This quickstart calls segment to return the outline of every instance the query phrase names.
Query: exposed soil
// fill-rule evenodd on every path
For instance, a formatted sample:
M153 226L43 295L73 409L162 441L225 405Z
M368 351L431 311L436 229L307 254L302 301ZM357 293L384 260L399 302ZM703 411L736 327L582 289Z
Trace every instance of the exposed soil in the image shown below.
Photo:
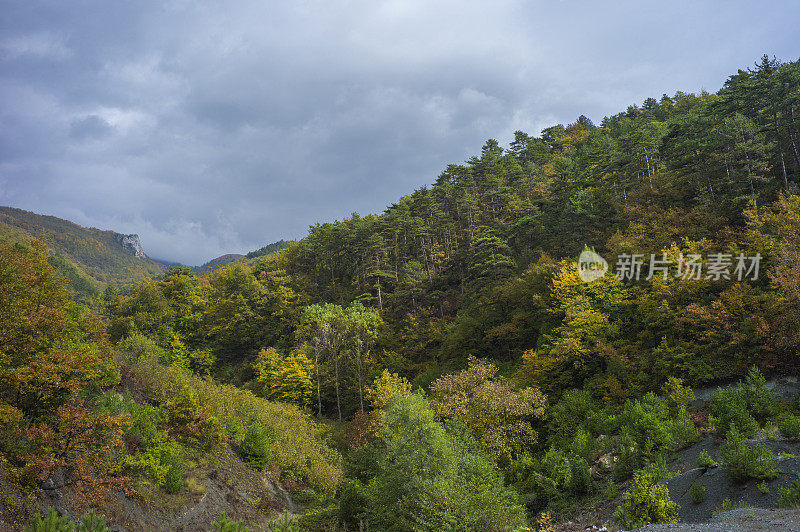
M189 531L210 530L222 511L231 519L243 521L257 529L265 527L268 521L283 512L297 513L298 509L285 489L268 473L262 473L251 469L239 460L229 445L221 445L211 456L209 460L186 472L187 488L183 493L171 495L147 483L138 483L135 496L117 495L116 499L102 507L102 513L113 530L130 532L160 530ZM72 495L68 489L45 489L35 500L34 505L39 512L46 513L49 507L54 507L60 514L75 519L83 513L72 508ZM13 519L12 510L0 502L0 530L17 530L21 528Z

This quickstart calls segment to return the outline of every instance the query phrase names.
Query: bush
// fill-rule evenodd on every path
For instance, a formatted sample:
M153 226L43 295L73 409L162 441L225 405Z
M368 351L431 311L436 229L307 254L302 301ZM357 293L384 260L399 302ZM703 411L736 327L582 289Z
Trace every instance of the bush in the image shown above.
M731 479L735 482L744 482L750 479L771 480L778 477L777 461L773 454L762 443L751 447L747 445L736 429L732 429L728 434L728 439L721 449L720 454Z
M757 484L757 487L759 491L763 494L769 494L770 490L767 480L763 480L761 483Z
M676 415L681 409L688 409L689 405L695 399L694 394L691 388L683 385L682 379L671 376L663 386L663 391L667 405L672 415Z
M73 532L73 528L72 524L67 517L59 516L55 509L51 507L48 512L47 516L43 519L41 515L36 515L28 526L25 527L25 532Z
M131 424L125 431L125 437L129 447L135 446L147 449L161 440L160 432L166 425L168 418L167 412L162 407L155 407L148 404L137 404L127 391L124 395L119 395L114 393L105 395L100 402L100 408L104 411L114 414L128 414L131 419ZM135 448L130 450L135 452Z
M710 401L709 410L717 429L718 434L724 437L733 429L746 438L752 437L757 431L759 427L758 423L749 412L745 395L741 387L736 388L726 387L717 390Z
M374 466L375 473L366 486L367 498L370 502L366 513L372 530L474 530L497 531L525 525L525 512L518 502L519 496L514 490L505 486L492 461L484 453L472 451L467 444L455 436L447 433L442 425L435 420L435 416L424 397L415 393L408 397L395 397L384 411L382 434L386 450Z
M601 406L596 402L588 391L575 389L566 391L562 397L548 412L548 425L549 443L562 447L568 445L573 439L581 428L593 435L608 434L616 430L616 420L604 411Z
M625 494L623 503L615 513L615 518L619 524L627 529L639 528L654 523L675 523L678 519L678 505L670 499L667 487L658 483L652 472L641 470L634 473L634 482L629 491Z
M154 443L132 455L125 455L121 457L120 466L124 469L148 476L167 491L174 490L181 491L175 481L179 473L182 479L183 472L180 459L181 449L177 442L170 440L165 432L161 432ZM170 489L166 486L168 475L170 479Z
M743 384L741 386L749 413L759 421L763 423L767 418L775 414L777 410L776 402L773 394L766 386L766 380L763 375L757 367L753 366L748 373Z
M146 360L156 360L163 361L166 356L165 350L159 346L156 342L147 336L139 332L134 332L127 336L116 345L117 349L125 353L129 361L134 363Z
M185 464L178 454L170 454L165 457L164 465L167 467L166 473L163 479L162 486L167 492L173 494L182 492L185 485L184 480Z
M214 530L221 532L249 532L249 528L245 526L242 521L234 521L228 518L224 512L222 512L218 520L212 523Z
M545 476L552 480L554 484L558 489L577 494L581 494L589 492L592 486L592 480L589 471L589 465L585 459L579 456L567 454L555 448L550 448L541 460L541 473Z
M296 518L289 515L289 513L285 511L279 518L269 521L266 528L267 532L300 532L300 527Z
M795 441L800 440L800 417L792 414L789 414L780 421L779 425L779 429L782 435L788 439Z
M706 487L693 483L690 487L690 493L691 499L694 504L700 504L706 500Z
M195 389L185 385L173 399L166 404L170 420L171 432L184 442L202 448L209 448L226 440L226 436L218 419Z
M25 527L25 532L108 532L109 529L102 517L97 515L93 509L84 514L80 521L75 524L71 523L67 517L59 516L55 509L51 507L48 512L47 516L43 519L40 515L36 516L29 525Z
M630 438L635 442L651 441L651 449L657 453L664 451L671 452L682 448L699 439L699 435L693 423L689 417L685 407L678 408L674 415L670 415L670 411L666 402L652 393L648 393L640 400L626 401L622 411L618 418L620 425L620 432Z
M704 469L708 469L716 466L716 462L712 459L707 450L703 449L700 453L697 459L697 466Z
M271 444L274 440L274 434L267 430L261 425L257 423L254 423L249 426L239 447L238 452L244 462L254 469L263 470L267 468L270 464L272 454L271 451Z
M800 473L797 480L793 481L789 488L781 488L778 493L778 506L785 508L795 508L800 507Z

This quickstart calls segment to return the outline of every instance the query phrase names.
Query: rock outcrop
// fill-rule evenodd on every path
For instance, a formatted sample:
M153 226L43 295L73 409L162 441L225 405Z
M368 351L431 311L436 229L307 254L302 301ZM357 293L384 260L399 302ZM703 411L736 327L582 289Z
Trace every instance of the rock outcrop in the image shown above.
M125 235L116 233L115 238L125 250L138 258L148 258L144 252L138 235L136 234Z

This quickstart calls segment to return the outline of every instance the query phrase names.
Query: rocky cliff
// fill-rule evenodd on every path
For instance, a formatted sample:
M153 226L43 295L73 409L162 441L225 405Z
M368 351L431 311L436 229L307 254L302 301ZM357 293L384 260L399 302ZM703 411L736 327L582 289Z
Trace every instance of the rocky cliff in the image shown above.
M134 234L127 235L116 233L115 232L114 237L121 245L125 250L138 258L148 258L144 252L138 235Z

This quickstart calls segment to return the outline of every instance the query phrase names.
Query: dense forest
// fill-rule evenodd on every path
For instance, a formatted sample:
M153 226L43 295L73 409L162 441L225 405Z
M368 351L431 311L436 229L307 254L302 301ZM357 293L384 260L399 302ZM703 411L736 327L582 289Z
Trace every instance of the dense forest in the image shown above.
M743 460L742 441L772 423L800 433L799 404L776 404L765 391L764 376L796 374L800 337L800 62L783 63L765 56L752 67L730 76L719 92L652 97L596 124L582 115L573 124L548 127L537 137L518 131L507 148L490 138L476 157L447 167L432 184L399 199L382 213L311 226L305 239L252 253L247 258L200 274L181 266L131 287L110 287L88 305L72 302L41 245L3 244L0 268L0 411L3 474L32 493L60 467L76 486L93 496L113 490L142 490L142 478L171 493L183 491L185 465L230 442L254 469L272 469L305 508L297 523L279 525L312 530L507 530L549 526L584 505L615 496L618 484L634 479L617 516L624 528L676 517L656 485L671 454L710 432L726 438L726 467ZM590 248L610 262L610 272L594 282L581 281L576 258ZM692 411L692 386L743 381L712 399L708 413ZM641 278L614 274L620 257L644 256ZM747 277L734 274L738 255L761 259ZM598 456L615 455L614 470L598 470ZM660 508L660 514L636 514L643 500ZM750 470L744 478L769 479L772 472ZM701 273L694 277L684 274L691 256ZM655 275L653 257L668 265Z

